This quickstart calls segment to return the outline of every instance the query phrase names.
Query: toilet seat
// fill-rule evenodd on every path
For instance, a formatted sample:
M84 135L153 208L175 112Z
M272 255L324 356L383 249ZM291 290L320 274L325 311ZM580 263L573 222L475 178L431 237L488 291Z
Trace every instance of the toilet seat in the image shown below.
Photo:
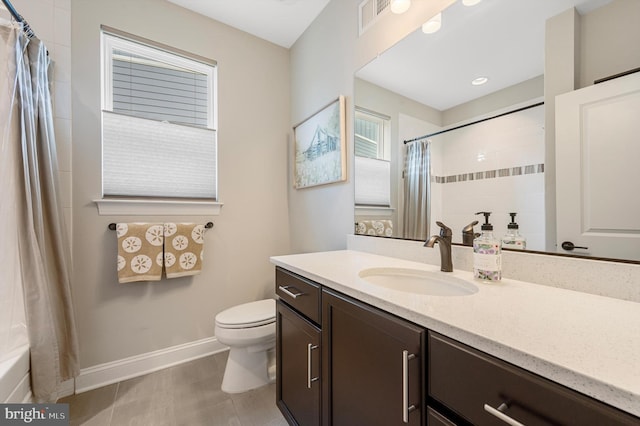
M275 322L275 299L266 299L238 305L223 311L216 315L215 320L216 325L222 328L235 329L257 327L269 324Z

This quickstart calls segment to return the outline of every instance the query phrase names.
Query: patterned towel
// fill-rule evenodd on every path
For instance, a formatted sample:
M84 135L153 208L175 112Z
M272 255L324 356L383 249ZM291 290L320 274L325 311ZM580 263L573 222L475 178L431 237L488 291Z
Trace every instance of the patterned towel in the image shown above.
M383 219L385 220L362 220L356 223L355 233L362 235L369 235L391 237L393 236L393 222L390 220Z
M139 281L156 281L161 280L163 260L163 224L135 223L117 223L116 228L118 243L118 251L117 266L119 283L125 283Z
M204 243L204 237L205 229L203 225L190 223L164 223L164 230L165 241L164 254L164 263L167 278L172 278L199 274L201 272Z

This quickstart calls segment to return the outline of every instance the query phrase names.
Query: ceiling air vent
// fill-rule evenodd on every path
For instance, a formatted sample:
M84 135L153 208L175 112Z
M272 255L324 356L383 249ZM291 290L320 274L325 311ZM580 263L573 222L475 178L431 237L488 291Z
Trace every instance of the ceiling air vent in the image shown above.
M378 17L389 9L390 0L363 0L359 6L359 35L361 35L370 27L371 27Z

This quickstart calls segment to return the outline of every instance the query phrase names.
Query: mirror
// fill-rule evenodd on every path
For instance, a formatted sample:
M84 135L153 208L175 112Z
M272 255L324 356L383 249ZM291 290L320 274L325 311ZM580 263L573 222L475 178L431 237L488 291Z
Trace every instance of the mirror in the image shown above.
M553 153L546 152L545 119L549 119L545 109L545 29L546 21L574 7L581 17L617 0L485 0L470 8L458 1L442 12L440 31L426 35L420 28L362 68L355 75L355 170L356 200L355 213L356 233L407 239L422 239L439 231L436 221L441 221L453 230L453 243L463 243L462 229L477 220L482 224L483 216L474 216L477 211L492 211L491 221L497 236L504 235L511 220L510 213L515 211L520 233L527 237L527 251L584 255L555 248L555 209L545 198L545 187L556 184L545 163L554 163ZM428 176L418 183L422 197L407 196L407 167L408 145L429 145ZM595 256L640 262L640 251L631 249L629 253ZM480 85L470 84L477 77L487 77L487 83ZM553 242L547 228L552 228ZM473 229L479 233L479 224Z

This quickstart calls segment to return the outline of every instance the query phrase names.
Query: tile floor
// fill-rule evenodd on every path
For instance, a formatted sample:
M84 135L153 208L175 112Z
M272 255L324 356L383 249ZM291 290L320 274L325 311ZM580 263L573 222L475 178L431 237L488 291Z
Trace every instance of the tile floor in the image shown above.
M58 403L68 403L70 412L70 425L107 426L141 425L160 426L186 425L191 426L287 426L286 422L276 406L275 400L275 383L243 394L226 394L220 389L228 352L220 353L136 378L61 399Z

